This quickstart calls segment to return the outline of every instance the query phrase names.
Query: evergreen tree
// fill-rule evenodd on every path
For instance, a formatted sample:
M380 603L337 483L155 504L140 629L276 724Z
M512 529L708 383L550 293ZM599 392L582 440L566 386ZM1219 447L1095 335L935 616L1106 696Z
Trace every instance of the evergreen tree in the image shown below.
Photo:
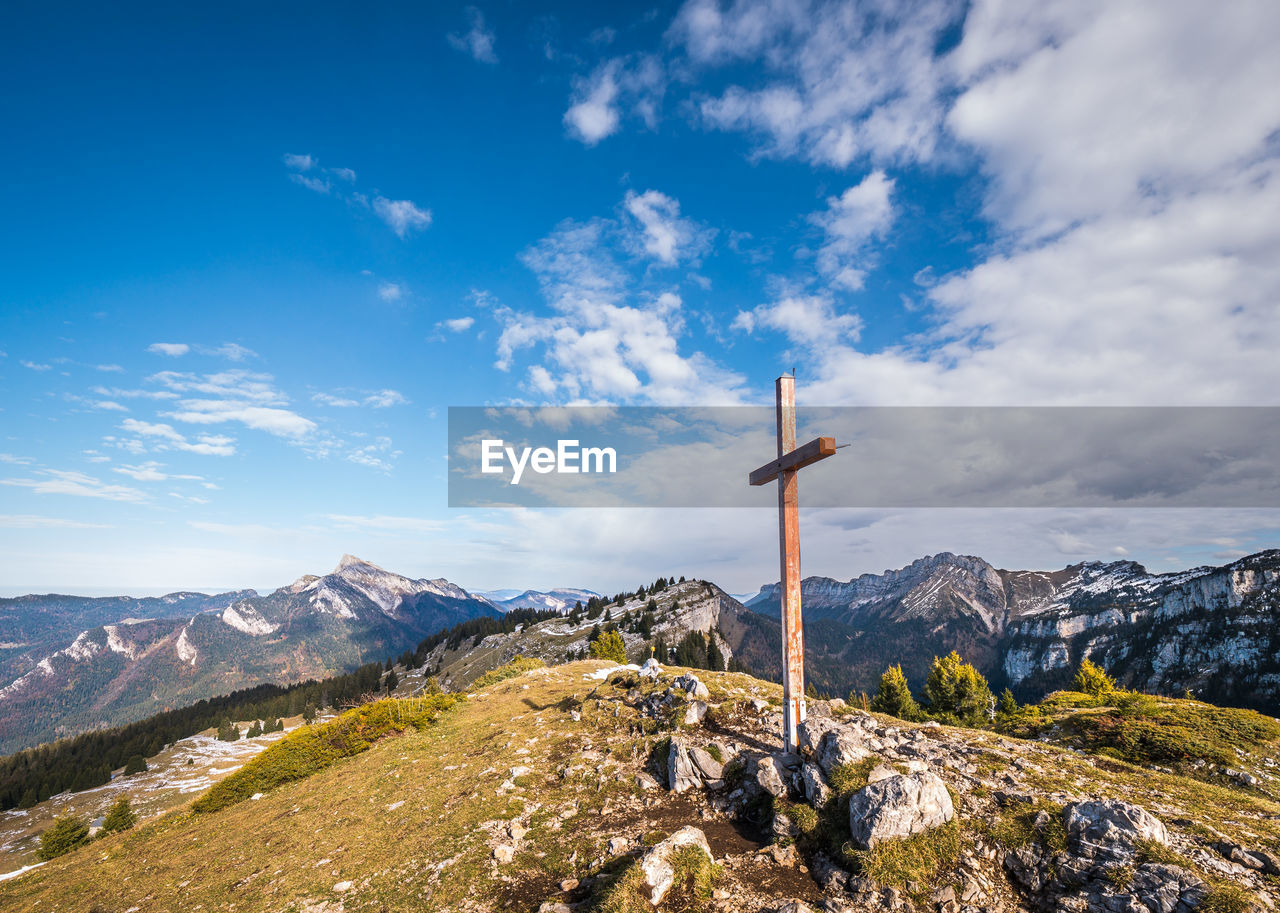
M309 702L304 708L302 713L304 721L307 723L313 722L316 718L316 707Z
M148 771L148 766L145 759L140 755L134 755L129 758L123 772L126 776Z
M129 799L123 795L113 803L105 817L102 828L105 833L114 833L132 828L137 820L137 815L133 812Z
M1017 713L1019 706L1011 690L1007 686L1003 691L999 700L998 713L1005 715L1012 715Z
M663 635L659 634L654 643L654 655L660 663L664 664L670 662L670 654L668 646Z
M934 659L924 690L930 715L973 725L977 725L989 719L994 709L995 700L985 679L971 664L965 662L956 651L952 651L948 656Z
M18 809L29 809L35 806L39 802L37 792L34 787L28 787L18 804Z
M591 643L590 651L593 658L608 660L622 663L626 663L626 651L625 642L617 630L603 632L596 640Z
M603 620L606 624L612 621L612 614L610 609L606 608L603 616Z
M254 720L246 733L246 738L255 738L263 734L262 726L258 720Z
M51 827L41 834L37 857L45 861L59 857L89 842L89 822L83 818L73 815L69 815L56 818Z
M724 671L726 667L724 656L717 643L718 638L713 635L708 638L707 659L707 668L714 671Z
M1115 680L1103 669L1086 658L1083 659L1074 679L1073 686L1074 690L1098 697L1103 697L1115 691Z
M224 741L231 742L239 740L241 736L239 729L231 722L229 718L224 718L219 727L217 733L217 739Z
M888 667L882 675L878 689L870 704L871 710L909 721L917 720L920 716L920 709L911 692L906 678L900 664Z
M651 637L654 620L653 616L647 610L640 615L637 625L637 631L646 641Z
M388 671L384 684L385 689L388 693L392 693L399 684L399 679L394 669Z

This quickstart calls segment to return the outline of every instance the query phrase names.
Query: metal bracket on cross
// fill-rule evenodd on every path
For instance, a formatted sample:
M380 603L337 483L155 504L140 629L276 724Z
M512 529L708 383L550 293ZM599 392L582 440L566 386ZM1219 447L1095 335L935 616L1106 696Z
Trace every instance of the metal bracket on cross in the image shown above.
M796 448L795 377L785 375L776 379L778 458L749 473L749 485L758 486L777 479L779 486L779 504L784 710L784 742L787 750L794 752L798 746L797 726L805 720L804 650L801 607L801 576L797 476L800 469L833 455L837 448L834 437L820 437Z

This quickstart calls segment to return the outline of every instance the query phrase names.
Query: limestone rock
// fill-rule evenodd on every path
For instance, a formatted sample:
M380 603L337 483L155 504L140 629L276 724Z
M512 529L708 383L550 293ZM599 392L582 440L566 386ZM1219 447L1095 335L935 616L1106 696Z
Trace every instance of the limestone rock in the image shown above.
M513 860L515 851L513 847L505 845L495 846L492 852L493 859L500 864L509 864Z
M766 757L758 760L756 772L756 781L763 790L778 798L784 798L788 793L780 766L773 757Z
M656 658L650 657L641 667L638 674L642 678L652 679L656 680L661 673L661 667Z
M655 907L661 903L673 885L675 874L671 860L676 850L686 846L694 846L701 850L711 861L712 855L704 833L696 827L684 826L653 847L643 856L638 866L641 877L641 891L648 901Z
M1133 846L1140 838L1167 845L1169 841L1168 833L1162 822L1140 807L1114 799L1080 801L1069 805L1063 811L1068 838L1073 848L1083 855L1095 855L1099 853L1127 856L1132 854Z
M706 715L708 707L705 701L695 700L688 705L683 719L684 725L696 725L702 722Z
M689 749L689 755L694 765L705 780L713 780L723 778L723 765L714 759L712 755L703 749L696 747Z
M868 849L885 840L909 837L951 821L955 815L953 804L944 782L935 774L927 772L908 775L896 775L868 785L850 798L850 825L853 842L861 849Z
M687 790L700 788L702 784L701 778L690 757L687 748L679 738L672 738L667 761L667 766L670 790L679 794Z
M801 774L804 795L810 804L817 808L821 808L831 799L832 791L820 769L815 764L805 763L802 769Z

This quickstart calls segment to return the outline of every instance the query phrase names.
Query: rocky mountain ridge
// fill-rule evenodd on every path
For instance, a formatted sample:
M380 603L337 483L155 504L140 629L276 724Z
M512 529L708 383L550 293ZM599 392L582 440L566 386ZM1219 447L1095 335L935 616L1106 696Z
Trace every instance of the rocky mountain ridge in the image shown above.
M145 603L146 609L168 608L162 617L146 619L119 616L119 612L137 612L138 601L99 600L78 619L99 622L79 631L42 655L27 654L0 691L0 754L79 731L141 719L154 712L266 681L283 684L345 672L367 661L395 655L440 630L475 617L501 615L494 606L444 579L410 579L346 554L330 574L306 576L267 595L245 591L214 597L192 594ZM8 600L7 610L31 602Z
M886 662L901 662L910 679L921 683L931 658L957 648L998 687L1008 684L1021 698L1038 697L1064 684L1080 660L1087 656L1112 671L1124 685L1152 693L1181 694L1186 690L1215 702L1266 709L1280 700L1280 550L1269 550L1220 566L1155 575L1132 561L1080 563L1052 572L1000 570L979 558L943 553L918 560L899 570L866 575L844 582L822 577L808 577L801 583L806 623L826 635L810 645L816 667L832 677L831 689L872 688ZM777 617L778 586L764 586L747 607Z

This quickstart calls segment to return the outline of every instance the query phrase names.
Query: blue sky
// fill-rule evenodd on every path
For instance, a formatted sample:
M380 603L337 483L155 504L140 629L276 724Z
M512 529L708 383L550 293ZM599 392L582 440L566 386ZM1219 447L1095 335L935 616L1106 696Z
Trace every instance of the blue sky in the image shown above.
M447 576L468 587L581 585L608 591L668 572L704 575L742 592L774 578L773 516L749 511L450 512L444 505L446 407L492 403L719 404L767 400L775 375L798 365L800 401L827 404L1276 404L1280 387L1280 184L1277 180L1280 15L1272 3L1045 3L1016 15L1003 4L692 0L664 5L157 5L20 4L0 39L0 109L0 435L0 591L145 592L282 583L330 567L347 550L411 575ZM848 577L942 549L978 553L1006 566L1053 567L1084 559L1129 556L1165 570L1280 543L1272 511L814 512L807 516L806 572Z

